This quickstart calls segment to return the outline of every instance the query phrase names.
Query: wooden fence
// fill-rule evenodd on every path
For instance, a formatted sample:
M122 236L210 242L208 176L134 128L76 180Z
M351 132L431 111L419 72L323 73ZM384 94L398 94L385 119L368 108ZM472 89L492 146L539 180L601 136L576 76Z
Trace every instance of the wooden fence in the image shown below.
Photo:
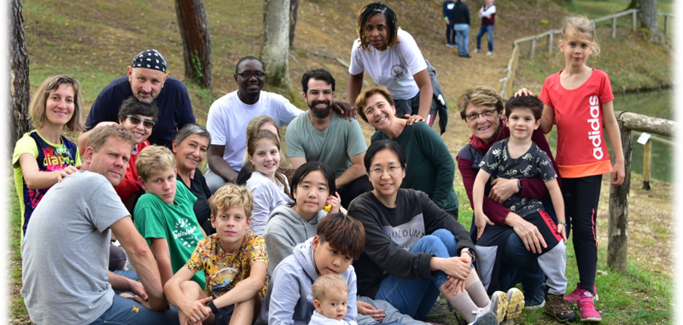
M628 206L631 175L631 157L633 146L633 131L638 131L651 133L668 137L673 137L678 125L677 123L666 119L656 118L634 113L617 111L616 114L619 126L625 161L625 174L624 183L618 187L610 186L609 205L608 234L608 252L607 265L611 268L625 273L627 264L628 216Z
M500 94L502 98L509 98L513 93L512 88L516 70L519 62L520 50L520 44L530 41L530 59L535 56L537 44L537 40L547 39L547 50L550 54L556 46L554 40L554 35L561 35L561 29L553 29L537 35L522 38L514 41L512 54L507 67L505 71L506 75L501 81ZM640 10L635 9L631 9L619 13L590 20L595 25L600 22L611 20L611 35L613 39L616 38L617 24L617 18L625 16L631 16L632 28L634 32L637 30L637 15ZM669 21L671 17L675 17L671 14L659 13L657 14L665 17L664 27L664 34L668 33L669 29Z

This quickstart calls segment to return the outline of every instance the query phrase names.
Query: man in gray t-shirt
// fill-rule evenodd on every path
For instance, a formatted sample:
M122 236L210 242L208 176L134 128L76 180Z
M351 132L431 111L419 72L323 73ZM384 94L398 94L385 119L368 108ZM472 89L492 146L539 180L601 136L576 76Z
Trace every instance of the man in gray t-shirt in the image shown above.
M113 188L123 179L134 142L131 134L118 124L95 129L89 136L80 171L66 177L50 189L33 212L22 249L23 285L21 290L31 321L37 324L98 324L108 322L132 324L178 324L177 310L168 308L156 263L145 241L136 230L128 212ZM110 228L121 243L138 273L140 282L108 271ZM114 290L131 292L137 295L134 300L115 295ZM130 270L128 276L135 277L135 273Z
M367 191L370 184L365 172L363 161L366 149L364 136L357 120L348 120L340 117L331 107L334 97L335 81L329 72L323 69L317 69L305 73L302 78L303 95L309 107L307 114L301 114L292 121L287 129L285 139L287 147L287 154L294 170L308 161L317 161L327 164L334 171L336 179L335 183L341 198L341 205L346 208L355 197Z

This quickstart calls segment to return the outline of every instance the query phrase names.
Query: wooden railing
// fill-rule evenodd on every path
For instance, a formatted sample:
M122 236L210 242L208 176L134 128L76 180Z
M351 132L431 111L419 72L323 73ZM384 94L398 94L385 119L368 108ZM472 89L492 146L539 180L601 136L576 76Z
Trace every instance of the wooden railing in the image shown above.
M607 265L611 268L625 273L627 264L628 220L628 206L631 175L631 160L633 145L633 131L638 131L651 133L668 137L673 137L674 133L677 128L677 123L669 120L651 117L634 113L617 111L616 114L619 126L625 161L625 177L622 186L610 186L609 205L608 234L608 252Z
M512 54L507 67L505 71L507 75L501 81L500 94L502 98L509 98L512 94L512 87L517 66L518 66L520 53L520 43L531 42L530 47L530 58L535 57L537 41L541 39L547 39L547 51L551 54L556 45L553 40L555 35L561 34L561 29L553 29L537 35L522 38L514 41ZM619 13L590 20L595 25L597 23L610 20L612 21L611 30L611 37L616 39L617 23L617 18L631 15L632 29L635 33L637 29L637 15L639 10L635 9L631 9ZM657 14L665 17L664 31L665 35L669 29L669 17L675 17L671 14L659 13Z

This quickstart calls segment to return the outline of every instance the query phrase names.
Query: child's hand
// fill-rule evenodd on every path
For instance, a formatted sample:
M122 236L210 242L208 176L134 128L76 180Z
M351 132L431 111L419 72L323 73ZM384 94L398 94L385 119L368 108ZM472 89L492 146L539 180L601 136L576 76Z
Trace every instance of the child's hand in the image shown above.
M624 162L622 161L616 161L613 167L613 170L611 174L612 178L612 180L611 184L615 186L619 186L622 185L625 177L625 171Z
M563 239L563 243L566 244L567 240L566 233L566 229L564 225L562 224L558 224L557 227L557 233L560 234Z
M477 239L479 239L482 235L484 231L486 225L494 225L494 223L490 221L490 220L483 212L477 213L475 211L475 224L477 228Z
M341 199L338 193L336 191L334 196L332 195L328 196L324 210L329 212L333 214L338 213L340 207ZM328 211L328 206L330 207Z
M200 323L209 317L212 311L209 307L205 306L205 304L212 300L212 297L207 297L205 298L190 302L190 303L185 305L179 306L180 311L187 317L187 322L193 324Z

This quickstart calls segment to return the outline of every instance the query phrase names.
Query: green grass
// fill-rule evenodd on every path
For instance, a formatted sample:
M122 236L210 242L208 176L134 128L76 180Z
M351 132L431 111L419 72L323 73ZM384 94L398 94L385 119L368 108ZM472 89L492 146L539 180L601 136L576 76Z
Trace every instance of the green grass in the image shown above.
M596 278L596 283L600 299L596 304L596 308L601 314L603 318L602 324L673 324L672 297L673 293L671 279L649 271L645 268L628 262L626 274L610 270L606 264L607 259L606 244L598 248L598 274ZM579 282L573 243L570 237L567 243L567 266L566 275L568 279L567 293L571 292ZM459 215L459 221L469 231L473 214L463 187L454 186L460 202ZM522 320L524 324L556 324L556 322L540 310L524 311ZM671 229L655 226L655 233L658 238L669 238Z

